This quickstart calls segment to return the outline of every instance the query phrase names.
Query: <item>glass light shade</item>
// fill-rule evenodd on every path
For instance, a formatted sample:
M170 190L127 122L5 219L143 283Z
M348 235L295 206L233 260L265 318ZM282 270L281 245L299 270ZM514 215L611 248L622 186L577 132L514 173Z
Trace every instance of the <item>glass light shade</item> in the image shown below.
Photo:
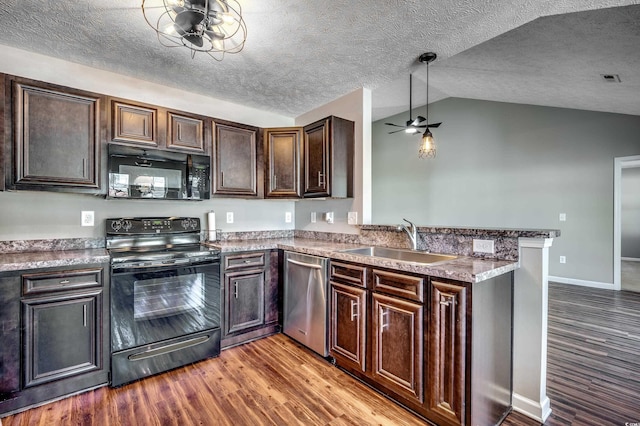
M419 158L435 158L436 154L436 145L435 141L431 132L427 129L423 135L421 141L419 152Z
M418 132L418 130L412 127L405 129L405 133L410 134L414 134Z

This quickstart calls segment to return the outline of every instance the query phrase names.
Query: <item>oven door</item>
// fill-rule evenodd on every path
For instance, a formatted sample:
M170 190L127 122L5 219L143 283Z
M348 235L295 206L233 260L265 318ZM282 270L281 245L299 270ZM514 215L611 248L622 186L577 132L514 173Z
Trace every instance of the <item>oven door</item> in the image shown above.
M112 270L111 289L111 352L115 352L141 346L220 327L220 261L198 266L174 266L168 267Z

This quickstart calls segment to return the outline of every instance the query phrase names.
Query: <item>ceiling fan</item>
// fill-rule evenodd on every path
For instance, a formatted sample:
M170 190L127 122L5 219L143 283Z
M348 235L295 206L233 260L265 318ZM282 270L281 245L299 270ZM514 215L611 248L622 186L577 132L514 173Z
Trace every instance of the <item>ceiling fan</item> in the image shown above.
M425 131L431 128L438 128L443 123L422 124L427 121L427 118L418 115L414 120L412 114L412 74L409 75L409 120L403 125L399 125L392 123L385 123L383 124L402 128L388 133L391 134L403 131L410 134L418 133L419 129L425 129ZM437 55L431 51L423 54L418 58L419 62L428 64L436 59ZM427 68L427 116L428 114L428 86L429 82L428 67Z

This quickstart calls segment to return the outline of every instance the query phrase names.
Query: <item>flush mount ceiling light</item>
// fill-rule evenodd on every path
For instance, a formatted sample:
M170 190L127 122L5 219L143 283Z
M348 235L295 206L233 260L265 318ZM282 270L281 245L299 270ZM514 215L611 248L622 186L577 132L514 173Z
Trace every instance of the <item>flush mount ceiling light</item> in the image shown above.
M216 60L221 61L226 53L231 54L238 53L243 49L247 35L246 25L242 17L241 5L235 0L142 0L142 9L145 20L156 31L158 39L164 47L185 47L191 50L191 57L194 58L196 53L201 52L207 54Z
M432 124L427 124L421 140L419 151L419 158L435 158L437 149L435 141L431 132L429 129L438 127L443 123L436 123ZM428 94L429 86L429 64L437 58L436 54L432 52L423 53L419 58L419 62L427 64L427 83L426 114L424 121L427 121L428 115L428 110L429 98Z

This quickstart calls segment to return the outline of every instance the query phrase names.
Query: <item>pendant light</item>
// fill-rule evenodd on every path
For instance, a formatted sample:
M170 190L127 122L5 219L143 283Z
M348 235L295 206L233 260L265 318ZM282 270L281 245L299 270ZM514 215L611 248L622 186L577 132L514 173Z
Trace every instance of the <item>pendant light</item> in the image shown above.
M443 123L435 123L433 124L427 124L421 139L418 155L420 159L435 158L437 149L434 137L429 128L438 128ZM426 93L427 91L426 108L426 120L428 120L428 111L429 97L428 93L429 89L429 64L434 61L437 57L436 53L430 52L422 54L419 58L419 62L427 64L427 86Z

